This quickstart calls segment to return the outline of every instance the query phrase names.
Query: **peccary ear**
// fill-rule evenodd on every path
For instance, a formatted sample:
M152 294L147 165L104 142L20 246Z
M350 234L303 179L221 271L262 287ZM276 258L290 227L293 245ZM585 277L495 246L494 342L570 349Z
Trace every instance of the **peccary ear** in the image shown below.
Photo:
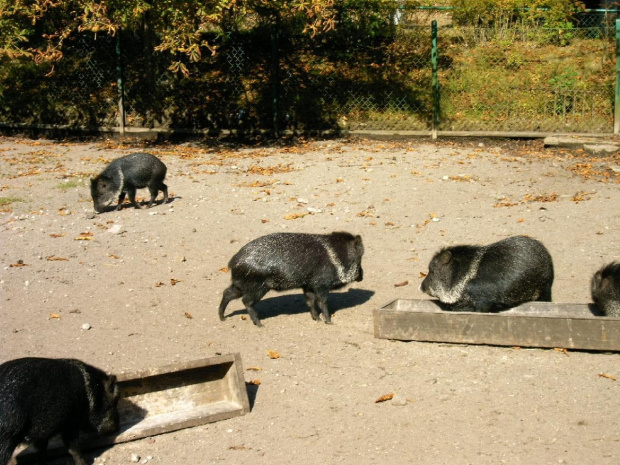
M364 248L361 236L357 234L354 238L354 247L357 252L358 252L360 258L364 253Z
M116 398L120 395L119 390L117 383L117 379L115 375L110 375L106 380L104 384L105 390L106 392L114 398Z
M440 263L443 265L444 265L448 264L451 260L452 256L451 252L449 250L445 250L443 251L442 251L438 258Z
M612 284L612 280L611 277L602 278L602 275L600 281L599 286L599 290L602 292L608 292L611 288Z

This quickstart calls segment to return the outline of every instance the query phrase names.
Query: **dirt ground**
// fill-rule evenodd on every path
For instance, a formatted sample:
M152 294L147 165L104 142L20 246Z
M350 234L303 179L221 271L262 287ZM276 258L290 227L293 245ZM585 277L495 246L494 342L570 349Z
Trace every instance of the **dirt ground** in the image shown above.
M331 140L240 147L197 143L136 145L116 141L66 142L0 137L0 313L0 361L26 356L75 357L115 373L239 352L244 364L246 381L260 380L251 390L252 410L248 415L89 452L93 464L126 464L137 453L142 463L177 464L427 464L618 464L620 456L620 354L394 341L374 338L372 311L396 299L424 299L419 285L433 253L445 245L492 242L519 233L541 239L553 256L555 269L554 302L588 303L591 275L602 265L620 257L620 157L593 158L580 151L544 149L540 141L447 140L436 143L423 139L401 141ZM363 281L329 295L334 325L313 322L300 291L269 293L257 307L265 328L254 327L238 299L230 303L224 323L218 320L217 309L223 291L229 285L228 260L242 245L259 236L278 231L328 233L338 229L362 235L365 247ZM138 150L154 153L167 164L171 202L145 210L131 208L94 215L88 179L113 159ZM376 398L393 393L394 399L376 404ZM280 358L270 359L268 350L279 352Z

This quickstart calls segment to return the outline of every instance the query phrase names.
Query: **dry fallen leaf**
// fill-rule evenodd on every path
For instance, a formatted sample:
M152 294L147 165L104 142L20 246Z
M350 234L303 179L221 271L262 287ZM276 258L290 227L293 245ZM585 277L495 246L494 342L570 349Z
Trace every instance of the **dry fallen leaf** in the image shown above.
M109 254L109 258L117 259L121 258L117 255L113 254Z
M309 214L307 213L292 213L287 215L283 218L286 220L291 220L304 217Z
M229 271L227 267L222 267L224 268L221 268L217 271L222 272L227 272Z
M419 278L423 278L427 276L427 273L421 272L419 272Z
M253 366L252 367L248 367L247 366L246 371L262 371L262 369L261 367Z
M568 356L569 354L568 355L568 350L565 348L555 348L553 349L557 352L565 353L564 354Z
M50 315L48 319L59 319L62 317L59 314L54 313L50 314Z
M188 312L184 312L184 316L189 319L193 319L192 315Z
M257 386L261 384L261 381L258 379L254 379L256 380L252 380L247 383L250 384L255 385Z
M68 259L63 257L59 257L52 255L47 257L46 256L46 260L51 261L68 261Z
M276 359L280 358L280 354L278 352L271 350L267 350L267 355L272 359Z
M399 283L398 283L393 286L395 287L400 287L408 285L408 281L404 281Z
M80 235L73 240L92 240L93 233L91 232L83 232L85 233L80 233Z
M63 234L58 234L55 233L48 235L53 238L57 238L62 237L65 235Z
M583 201L590 200L592 194L595 194L595 192L586 192L580 191L576 193L575 193L573 197L572 196L571 201L578 203Z
M159 283L158 281L155 285L155 287L161 287L165 284L164 283L160 281Z
M170 284L173 286L182 281L180 280L176 280L178 279L171 278L170 280Z
M598 376L603 378L610 379L614 381L618 380L614 376L607 374L603 373L599 373Z
M8 265L11 267L17 267L30 266L22 261L24 260L18 260L18 262Z
M392 393L388 394L386 394L381 396L375 400L375 403L379 403L384 402L390 400L394 397L394 394Z
M544 202L542 203L554 202L558 200L559 196L556 192L553 192L549 194L534 195L536 194L526 194L523 198L523 202Z

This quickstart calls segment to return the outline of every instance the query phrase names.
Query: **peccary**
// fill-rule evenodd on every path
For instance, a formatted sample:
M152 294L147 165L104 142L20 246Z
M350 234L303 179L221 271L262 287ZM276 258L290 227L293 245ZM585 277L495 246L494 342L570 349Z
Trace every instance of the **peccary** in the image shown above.
M153 155L145 153L134 153L114 160L96 177L91 180L91 194L96 212L101 212L118 198L118 204L115 210L120 210L126 194L134 207L143 208L135 201L136 189L147 187L151 195L147 208L152 206L160 190L163 192L164 198L162 203L166 203L168 199L168 190L163 181L166 175L167 167L163 162Z
M231 259L228 266L231 271L232 283L224 292L219 308L219 318L223 320L226 307L231 300L241 297L244 304L254 324L260 327L262 325L253 306L270 290L278 291L299 288L304 292L306 303L314 320L320 321L319 309L326 323L331 323L327 302L329 290L340 288L354 281L362 281L363 273L361 262L364 251L361 237L345 232L334 232L328 235L293 233L276 233L260 237L243 246Z
M620 317L620 262L612 262L603 267L594 274L591 284L591 293L593 301L601 311L604 316Z
M86 465L78 445L79 429L95 430L98 434L106 434L118 430L119 422L117 407L119 392L115 376L109 376L99 369L74 359L22 358L3 363L0 367L0 465L7 465L16 446L21 443L32 444L38 452L40 464L45 464L48 440L56 434L60 434L76 465Z
M552 258L543 244L536 240L525 236L513 236L486 246L461 245L442 249L431 260L428 274L421 284L421 291L437 298L451 310L482 312L491 312L507 309L528 301L551 301L551 292L554 276Z

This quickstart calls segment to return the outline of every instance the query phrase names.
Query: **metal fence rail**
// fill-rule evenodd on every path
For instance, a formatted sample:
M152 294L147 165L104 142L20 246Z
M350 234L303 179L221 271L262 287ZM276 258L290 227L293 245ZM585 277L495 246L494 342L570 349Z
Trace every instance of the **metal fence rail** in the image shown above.
M370 37L362 27L333 32L318 39L300 35L281 24L263 25L229 35L221 42L217 56L197 63L188 63L189 78L169 71L170 58L154 52L141 31L123 31L118 38L80 33L65 51L65 57L50 74L25 61L2 62L10 71L0 73L0 121L3 125L132 128L213 132L296 131L334 130L408 132L428 134L476 131L507 133L613 133L616 83L616 14L604 11L577 16L570 28L538 28L522 25L488 28L463 28L452 23L449 11L428 11L404 7L379 13L385 19Z

